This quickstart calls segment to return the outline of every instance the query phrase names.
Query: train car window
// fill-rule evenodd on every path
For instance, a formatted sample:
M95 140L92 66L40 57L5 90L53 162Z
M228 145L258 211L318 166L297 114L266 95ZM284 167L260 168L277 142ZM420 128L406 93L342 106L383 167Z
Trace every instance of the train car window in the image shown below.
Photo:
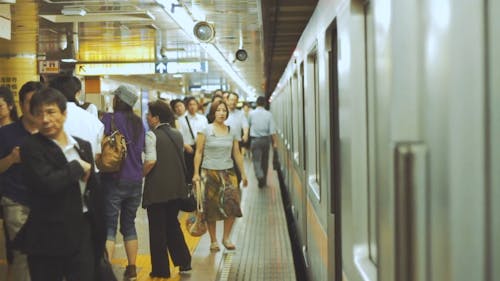
M366 90L367 116L367 132L368 170L368 212L368 236L369 252L370 258L376 266L378 261L377 250L377 243L378 239L377 234L377 209L376 200L377 192L375 147L376 147L375 127L374 120L376 120L375 113L375 103L374 98L375 94L374 69L374 58L372 54L374 47L374 43L373 32L370 25L372 14L370 2L366 2L364 7L365 19L366 72L367 85Z
M308 90L311 94L307 96L308 108L308 113L307 124L309 128L309 133L312 138L308 145L309 165L307 170L308 178L308 186L317 199L320 200L321 196L320 192L321 176L321 172L320 129L320 112L319 89L319 69L317 51L315 46L313 50L308 56L307 63L307 73L308 71L307 80Z
M299 149L299 134L300 116L301 112L299 109L300 101L299 96L298 77L296 72L291 81L291 88L293 104L293 127L292 125L293 140L292 144L293 150L293 157L296 164L300 166Z
M305 125L306 124L305 119L305 99L304 76L305 78L304 71L304 63L301 63L300 66L300 75L299 73L301 83L300 84L301 113L302 115L300 127L301 129L300 143L302 148L301 158L302 168L304 170L306 169L307 153L306 155L307 149L307 137Z
M295 106L295 101L293 97L294 93L294 84L292 78L289 79L288 90L289 103L290 117L291 115L290 122L290 133L289 137L290 137L289 141L290 141L291 154L293 158L293 156L295 149L294 137L295 133L294 127L294 123L296 116L295 117L296 113L294 106Z

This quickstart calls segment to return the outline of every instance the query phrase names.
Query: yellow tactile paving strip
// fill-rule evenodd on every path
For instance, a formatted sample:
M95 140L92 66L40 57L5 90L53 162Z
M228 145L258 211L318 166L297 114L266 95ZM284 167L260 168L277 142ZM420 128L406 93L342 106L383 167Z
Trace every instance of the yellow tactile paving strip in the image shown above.
M181 280L181 276L179 274L178 267L174 267L172 261L170 261L171 268L170 269L171 274L171 278L150 278L149 274L151 271L151 260L149 254L138 254L136 262L137 270L138 272L137 281L151 281L153 280L158 281L162 280L163 281L177 281ZM189 213L183 213L179 218L180 223L186 242L191 253L193 253L200 240L200 237L194 237L190 235L185 227L185 221L189 215ZM127 264L127 258L122 258L118 259L113 257L112 264L120 267L125 268ZM120 278L122 276L116 276Z

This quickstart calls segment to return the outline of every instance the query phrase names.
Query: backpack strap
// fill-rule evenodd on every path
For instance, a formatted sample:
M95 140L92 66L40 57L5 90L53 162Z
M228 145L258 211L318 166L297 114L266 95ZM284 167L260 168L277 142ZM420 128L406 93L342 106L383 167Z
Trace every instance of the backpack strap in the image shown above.
M196 144L196 140L193 133L189 120L187 114L186 114L185 118L189 128L190 133L192 137Z
M114 118L114 114L116 113L112 113L111 116L111 133L117 130Z

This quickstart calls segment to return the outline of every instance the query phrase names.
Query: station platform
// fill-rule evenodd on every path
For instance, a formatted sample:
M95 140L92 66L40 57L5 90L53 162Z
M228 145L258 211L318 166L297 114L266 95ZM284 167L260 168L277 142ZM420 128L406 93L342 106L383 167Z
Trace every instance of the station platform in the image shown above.
M149 247L148 223L146 211L140 207L137 214L136 225L138 231L139 249L137 260L137 281L161 280L224 281L241 281L260 280L271 281L275 280L286 281L296 281L293 257L277 174L269 169L267 186L263 188L258 188L250 159L245 158L245 166L249 181L248 187L242 189L242 206L243 218L237 218L233 227L231 240L236 246L236 250L229 251L224 248L219 240L221 251L212 253L209 249L210 241L208 232L201 237L191 237L184 228L184 221L188 217L188 213L180 213L179 217L188 246L192 253L192 271L180 274L178 268L171 268L171 278L165 279L148 277L151 270ZM121 235L117 235L116 247L112 260L113 268L118 280L122 280L127 260ZM6 268L6 263L4 250L3 235L0 234L0 280L5 280ZM222 222L217 222L217 237L221 239L223 226Z

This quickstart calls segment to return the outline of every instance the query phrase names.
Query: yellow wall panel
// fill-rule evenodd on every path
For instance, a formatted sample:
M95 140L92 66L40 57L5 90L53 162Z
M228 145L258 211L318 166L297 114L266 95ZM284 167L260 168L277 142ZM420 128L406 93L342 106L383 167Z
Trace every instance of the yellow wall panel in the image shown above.
M23 84L29 81L38 81L39 77L36 71L36 60L33 58L0 58L0 86L4 86L8 87L13 91L17 105L18 101L18 92Z
M12 9L12 33L11 40L0 39L0 54L4 55L8 55L31 54L36 56L37 50L37 38L39 22L38 21L38 5L32 1L24 0L18 0Z

